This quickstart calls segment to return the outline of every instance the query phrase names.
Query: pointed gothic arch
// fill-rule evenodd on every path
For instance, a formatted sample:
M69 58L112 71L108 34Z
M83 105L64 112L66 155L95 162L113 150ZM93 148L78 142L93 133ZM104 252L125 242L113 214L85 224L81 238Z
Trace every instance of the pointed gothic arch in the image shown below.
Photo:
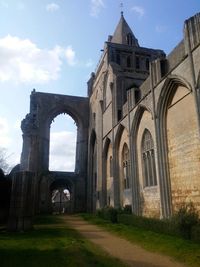
M121 170L122 177L123 189L125 190L130 189L130 155L129 148L126 142L125 142L122 149L122 156L121 160L122 162L121 164L122 168L122 172Z
M93 212L96 210L97 188L97 140L96 133L94 129L92 129L89 139L89 147L88 162L90 162L90 164L88 166L88 172L87 191L87 195L88 211Z
M114 197L113 178L113 157L112 144L110 138L107 137L104 145L103 152L103 186L102 190L104 194L103 199L104 200L103 205L106 206L114 206Z
M138 157L139 157L137 149L137 140L138 130L142 116L146 110L151 116L152 118L152 114L151 112L146 106L139 104L139 106L138 106L134 116L132 125L131 129L132 147L133 152L131 156L132 165L134 165L132 169L132 193L133 191L132 202L133 212L138 215L141 215L141 208L140 185L139 178L138 161Z
M158 140L158 148L159 158L158 156L159 170L161 199L162 213L164 217L169 217L177 207L179 200L177 200L174 194L176 188L174 181L181 184L181 178L183 184L183 175L187 175L187 170L183 171L183 168L189 168L189 162L179 163L183 158L187 158L186 154L194 152L194 156L197 152L192 147L191 137L195 138L192 142L196 143L196 147L199 147L197 138L198 134L198 124L196 120L196 114L193 96L191 86L186 80L176 75L168 77L165 82L158 100L157 111L159 115L157 132ZM182 147L182 150L178 150L178 145L183 137L187 146ZM184 188L181 201L184 202L186 198L184 195ZM182 166L180 171L178 171L178 166ZM180 177L175 178L176 172ZM193 165L194 169L198 167ZM175 166L172 162L176 162Z

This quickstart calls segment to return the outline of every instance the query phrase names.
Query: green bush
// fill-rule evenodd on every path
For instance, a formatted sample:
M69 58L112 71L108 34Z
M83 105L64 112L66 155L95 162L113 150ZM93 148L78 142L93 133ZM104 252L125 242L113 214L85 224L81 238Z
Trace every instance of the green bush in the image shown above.
M193 204L189 203L190 204L183 204L177 212L172 218L168 219L163 219L149 218L141 216L138 216L131 214L131 207L129 204L122 209L118 209L111 207L106 207L97 211L97 215L101 218L109 221L113 223L121 223L126 225L130 225L141 228L158 233L170 235L180 237L187 239L191 239L198 242L200 241L200 221L198 217L198 214Z
M120 211L121 210L111 207L106 207L104 208L103 208L97 211L97 216L105 220L111 221L113 223L117 223L118 221L118 214Z
M132 214L132 209L131 205L125 205L122 211L124 214Z
M191 232L191 239L195 241L196 242L200 243L200 223L198 223L198 224L192 227Z
M180 236L179 230L177 224L168 219L162 219L162 220L154 218L148 218L140 216L124 214L119 214L118 217L118 222L123 224L130 225L141 228L159 233L162 233L171 235Z
M180 208L177 212L173 217L174 220L177 224L180 232L183 238L190 239L191 239L192 235L192 228L198 224L199 222L198 213L195 208L192 202L188 203L183 203Z

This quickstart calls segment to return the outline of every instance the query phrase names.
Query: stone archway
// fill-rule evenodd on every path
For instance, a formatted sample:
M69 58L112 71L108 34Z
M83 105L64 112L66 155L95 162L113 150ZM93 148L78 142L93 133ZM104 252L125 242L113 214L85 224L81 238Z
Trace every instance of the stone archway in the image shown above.
M53 119L59 114L66 113L72 117L76 123L77 127L77 139L76 150L75 169L74 176L76 177L76 181L74 197L74 206L73 211L86 211L86 189L87 167L87 154L88 132L89 110L89 105L88 98L37 92L34 89L31 94L30 111L22 122L21 126L23 133L23 144L20 167L20 172L13 178L21 182L14 181L13 184L14 184L12 197L11 210L10 214L12 218L10 221L10 228L24 229L24 219L26 216L26 211L24 208L24 202L28 197L31 203L33 203L31 212L28 220L30 221L33 214L38 211L38 206L39 196L38 185L41 175L48 176L49 174L49 152L50 126ZM19 197L20 201L18 203L20 214L16 213L15 208L15 203ZM18 191L20 192L20 196L16 195ZM27 229L32 224L27 224ZM33 183L34 187L30 188ZM17 188L21 185L20 190ZM48 194L48 188L47 190L46 194Z
M65 113L71 116L77 125L77 138L76 155L75 172L86 173L87 150L88 128L88 118L89 114L88 109L88 98L61 95L45 93L40 93L33 91L31 95L30 112L22 122L23 140L23 147L21 161L21 170L42 172L44 171L48 171L49 167L49 150L50 128L51 123L54 118L60 114Z

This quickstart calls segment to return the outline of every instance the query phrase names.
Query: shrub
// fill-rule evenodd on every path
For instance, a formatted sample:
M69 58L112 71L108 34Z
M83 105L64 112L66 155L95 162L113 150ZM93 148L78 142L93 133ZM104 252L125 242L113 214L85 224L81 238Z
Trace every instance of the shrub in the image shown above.
M154 232L166 234L180 236L178 228L176 224L170 220L168 219L162 219L162 220L154 218L149 218L140 216L125 214L119 214L118 217L118 222L123 224L130 225L147 230L154 231Z
M132 214L132 209L131 205L125 205L122 212L125 214Z
M117 223L118 221L118 216L117 216L120 211L121 210L108 206L110 207L106 207L101 209L97 211L97 216L105 220L108 220L112 222L113 223Z
M177 224L180 232L183 238L190 239L191 239L192 235L192 228L199 223L198 213L195 208L192 202L188 203L183 203L180 208L174 216L173 218Z
M198 224L192 227L191 232L191 239L195 241L196 242L200 243L200 223L198 223Z

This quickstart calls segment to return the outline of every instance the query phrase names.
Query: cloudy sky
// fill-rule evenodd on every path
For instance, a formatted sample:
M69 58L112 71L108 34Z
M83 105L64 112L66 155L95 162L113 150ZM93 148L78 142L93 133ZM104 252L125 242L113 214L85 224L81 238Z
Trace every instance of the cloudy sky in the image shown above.
M184 20L200 11L200 0L170 0L166 1L154 0L68 0L0 0L0 121L0 147L5 147L10 156L9 160L11 165L19 163L22 143L20 123L29 110L29 96L34 87L36 91L74 95L86 96L87 89L86 84L91 72L95 71L104 43L109 35L113 33L120 17L120 3L124 2L124 16L138 39L141 46L163 49L168 54L182 38L183 24ZM74 158L75 150L76 128L71 118L59 116L52 125L51 138L51 169L68 170L74 170ZM67 153L68 157L62 158Z

